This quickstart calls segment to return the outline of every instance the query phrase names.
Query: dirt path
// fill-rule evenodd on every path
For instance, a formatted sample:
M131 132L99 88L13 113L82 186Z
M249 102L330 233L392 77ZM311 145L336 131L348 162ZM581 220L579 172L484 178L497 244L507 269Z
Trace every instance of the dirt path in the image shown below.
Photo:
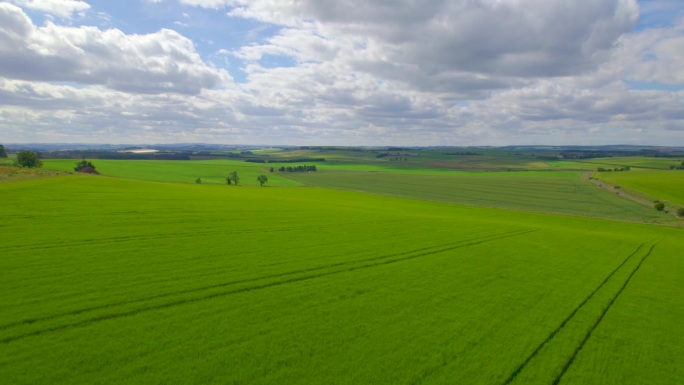
M592 182L599 187L605 189L605 190L633 201L653 208L653 202L648 200L637 197L619 189L615 189L613 186L609 185L602 181L597 179L590 178L590 172L582 172L582 178L591 182Z
M620 196L633 201L637 203L645 205L650 207L654 207L654 202L641 198L637 197L619 189L616 189L612 186L598 179L590 178L590 172L582 172L582 179L592 182L599 187L604 189L610 192L615 193ZM684 217L678 217L676 208L668 207L665 212L671 214L680 219L684 224ZM678 207L675 204L674 207Z

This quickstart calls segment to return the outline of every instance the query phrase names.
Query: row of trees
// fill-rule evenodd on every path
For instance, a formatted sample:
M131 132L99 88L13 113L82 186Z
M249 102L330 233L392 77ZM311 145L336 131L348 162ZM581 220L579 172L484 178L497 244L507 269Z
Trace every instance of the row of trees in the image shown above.
M629 171L631 168L628 166L623 166L625 167L611 169L609 168L607 169L602 167L598 167L597 170L599 172L609 172L613 171L617 172L624 171Z
M301 166L296 166L292 167L292 166L285 167L283 166L279 168L280 173L281 172L316 172L317 170L316 166L314 165L299 165ZM272 167L271 170L272 172Z
M670 166L670 169L683 170L684 170L684 161L678 166L673 166L675 165Z

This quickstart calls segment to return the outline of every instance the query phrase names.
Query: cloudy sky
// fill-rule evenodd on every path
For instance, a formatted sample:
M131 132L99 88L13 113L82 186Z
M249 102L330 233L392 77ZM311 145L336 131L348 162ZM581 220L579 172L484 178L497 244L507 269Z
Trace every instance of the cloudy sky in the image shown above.
M684 146L684 1L678 0L199 0L0 0L0 143L169 143L194 142L240 144L356 145L642 144Z

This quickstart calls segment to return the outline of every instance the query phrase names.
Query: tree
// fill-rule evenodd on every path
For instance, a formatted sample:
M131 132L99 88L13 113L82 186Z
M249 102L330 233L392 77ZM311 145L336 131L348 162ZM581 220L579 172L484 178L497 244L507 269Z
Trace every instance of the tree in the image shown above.
M84 159L84 160L81 161L76 163L76 167L74 169L75 171L79 171L84 168L86 167L90 167L94 169L95 169L95 166L90 162Z
M201 183L201 179L202 178L198 177L195 182L197 184L201 184L202 182Z
M18 153L16 162L17 166L29 168L40 167L42 166L42 161L38 157L36 153L31 151L22 151Z
M677 215L680 217L684 217L684 208L679 208L677 211Z
M264 184L267 183L268 179L266 175L261 174L257 177L257 181L261 184L259 185L263 187Z
M663 211L665 207L665 204L662 202L657 202L654 204L654 208L658 211Z
M237 172L236 171L232 171L234 172L231 172L230 177L229 177L236 186L240 183L239 182L240 179Z
M74 168L75 171L85 173L96 174L100 174L96 170L94 165L90 162L84 159L83 161L77 162L75 167Z
M270 167L270 173L273 173L274 171L274 167Z
M0 145L0 158L7 158L7 155L5 149L3 145Z
M233 180L229 177L227 177L226 179L225 177L227 185L231 185L231 182Z

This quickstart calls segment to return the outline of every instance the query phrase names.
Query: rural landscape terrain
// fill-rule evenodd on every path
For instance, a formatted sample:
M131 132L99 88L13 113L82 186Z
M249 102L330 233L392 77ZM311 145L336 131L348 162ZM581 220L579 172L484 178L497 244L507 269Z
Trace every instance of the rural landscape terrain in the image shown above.
M8 157L0 160L0 384L394 384L684 384L684 153L682 149L622 147L296 147L221 148L208 146L126 151L119 148L22 148L5 144ZM18 167L19 159L32 150L40 167Z

